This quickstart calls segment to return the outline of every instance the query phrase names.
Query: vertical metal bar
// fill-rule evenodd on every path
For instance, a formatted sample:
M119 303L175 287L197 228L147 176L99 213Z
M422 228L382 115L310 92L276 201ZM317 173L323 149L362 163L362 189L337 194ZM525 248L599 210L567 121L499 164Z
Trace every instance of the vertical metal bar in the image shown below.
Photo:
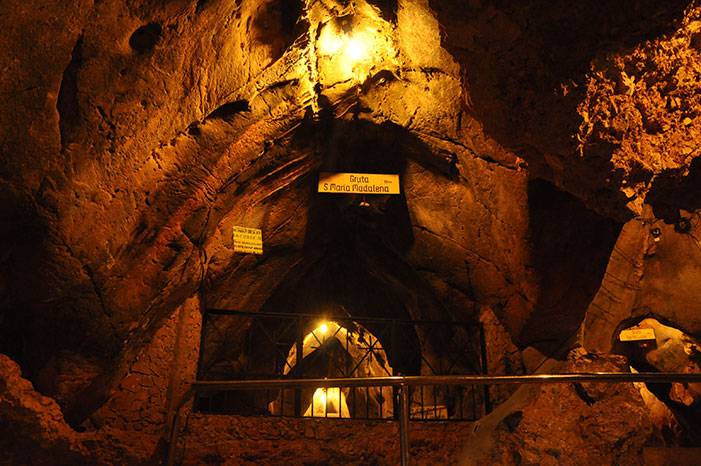
M405 384L400 385L400 424L399 428L400 434L400 448L401 466L408 466L409 462L409 441L408 437L409 425L409 387Z
M175 411L172 418L172 422L171 429L169 433L169 440L167 453L166 466L174 466L175 462L176 447L177 437L179 433L180 417L180 406L178 406Z
M370 405L369 388L368 386L365 387L366 395L366 408L365 419L370 419L369 414Z
M203 371L204 353L206 346L206 331L208 318L209 314L205 309L202 313L202 317L200 333L200 349L198 357L197 376L197 380L202 380L203 376Z
M483 375L487 375L488 371L487 351L486 344L484 329L483 325L480 322L479 329L479 338L481 349L481 367ZM485 415L490 413L492 409L490 397L489 387L488 383L483 385L484 403L484 407Z
M421 411L421 419L425 419L425 414L424 391L424 387L422 384L420 387L420 391Z
M347 377L352 377L352 374L349 373L350 369L350 366L351 362L349 357L345 357L345 365L344 376ZM346 353L344 356L348 356L350 354L349 349L349 332L347 328L345 333L346 335L345 341L346 345L345 349Z
M351 417L354 418L356 417L356 398L355 387L351 387L352 404Z
M394 361L401 361L402 359L397 344L397 320L392 318L391 329L391 335L390 339L391 345L391 351L394 356ZM400 410L396 401L399 397L398 388L395 386L390 387L392 398L392 417L397 419ZM401 375L397 369L395 364L391 364L392 370L392 375ZM390 362L387 350L385 350L385 356L388 363Z
M284 416L285 414L285 391L286 391L283 387L280 391L280 411L279 413L280 417Z
M299 372L302 365L303 353L303 341L304 335L302 334L303 328L301 318L297 318L297 323L296 355L295 368L297 372L296 377L303 377L303 375ZM301 417L301 392L300 388L295 388L294 395L294 413L295 417ZM313 396L312 398L312 417L313 415Z
M393 319L391 325L391 330L390 347L393 355L395 355L395 360L402 360L397 357L398 353L399 353L397 345L397 333L396 329L397 323L396 319ZM385 349L385 359L389 364L389 360L386 348ZM392 364L393 372L397 372ZM396 374L391 374L394 375Z

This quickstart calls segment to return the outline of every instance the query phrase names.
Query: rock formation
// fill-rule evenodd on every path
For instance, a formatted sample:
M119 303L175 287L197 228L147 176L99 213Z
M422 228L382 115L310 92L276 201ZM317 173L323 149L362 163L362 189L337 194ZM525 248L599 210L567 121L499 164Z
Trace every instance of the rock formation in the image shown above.
M196 375L202 309L211 308L318 314L337 307L362 317L483 322L490 371L515 374L541 369L579 345L594 354L592 361L615 361L615 370L629 370L612 352L632 357L617 341L619 331L651 317L697 341L701 336L701 150L701 4L695 0L622 0L617 2L548 0L174 0L169 2L124 0L32 2L7 0L0 14L0 326L2 436L14 430L17 445L36 445L37 465L59 454L76 462L157 461L172 420L172 410ZM585 450L571 462L587 461L599 453L615 462L615 437L632 432L626 451L636 452L655 435L642 410L647 406L631 387L612 388L590 407L568 388L546 388L524 408L520 425L496 431L505 444L491 461L518 462L511 452L525 448L522 461L568 454L575 444L551 446L520 435L535 422L568 422L551 402L560 395L572 412L605 411L621 400L645 420L639 427L623 423L577 447ZM400 195L318 194L316 184L320 172L391 173L400 176ZM233 226L262 229L264 255L238 254L233 245ZM435 353L441 341L418 335L426 354ZM513 390L494 387L495 402L507 401ZM242 340L245 328L230 328L232 347Z

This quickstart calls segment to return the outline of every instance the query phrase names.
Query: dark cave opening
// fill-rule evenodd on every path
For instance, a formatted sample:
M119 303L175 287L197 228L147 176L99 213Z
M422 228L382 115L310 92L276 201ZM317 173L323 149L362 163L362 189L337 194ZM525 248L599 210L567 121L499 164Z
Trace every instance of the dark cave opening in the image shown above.
M563 348L578 330L588 308L602 281L608 261L622 225L617 222L591 211L573 196L558 189L549 182L534 178L528 184L529 212L529 235L533 267L538 276L540 291L533 310L522 331L520 339L524 346L534 346L546 354L555 354Z

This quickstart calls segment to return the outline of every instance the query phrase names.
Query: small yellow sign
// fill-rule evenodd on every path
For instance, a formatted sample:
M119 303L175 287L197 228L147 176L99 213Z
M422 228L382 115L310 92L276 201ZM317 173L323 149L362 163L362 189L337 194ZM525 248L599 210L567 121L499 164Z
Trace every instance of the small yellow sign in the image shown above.
M322 172L319 177L318 191L320 193L357 194L400 194L399 174L373 174L351 173L326 173Z
M654 329L648 328L643 328L639 329L627 329L621 331L619 337L620 341L631 341L652 340L656 340Z
M258 229L238 226L233 226L233 234L234 252L259 254L263 254L262 230Z

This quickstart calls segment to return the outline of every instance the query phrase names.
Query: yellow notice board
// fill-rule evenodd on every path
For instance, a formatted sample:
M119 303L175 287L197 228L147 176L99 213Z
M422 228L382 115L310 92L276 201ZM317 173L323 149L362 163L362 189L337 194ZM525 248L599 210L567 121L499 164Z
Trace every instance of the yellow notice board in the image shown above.
M233 226L233 234L234 252L259 254L263 254L262 230L258 229L238 226Z
M351 173L334 173L322 172L319 177L318 192L323 193L352 194L400 194L399 174L373 174Z
M654 329L648 328L642 328L640 329L631 329L621 330L619 337L620 341L632 341L651 340L655 340L655 336Z

